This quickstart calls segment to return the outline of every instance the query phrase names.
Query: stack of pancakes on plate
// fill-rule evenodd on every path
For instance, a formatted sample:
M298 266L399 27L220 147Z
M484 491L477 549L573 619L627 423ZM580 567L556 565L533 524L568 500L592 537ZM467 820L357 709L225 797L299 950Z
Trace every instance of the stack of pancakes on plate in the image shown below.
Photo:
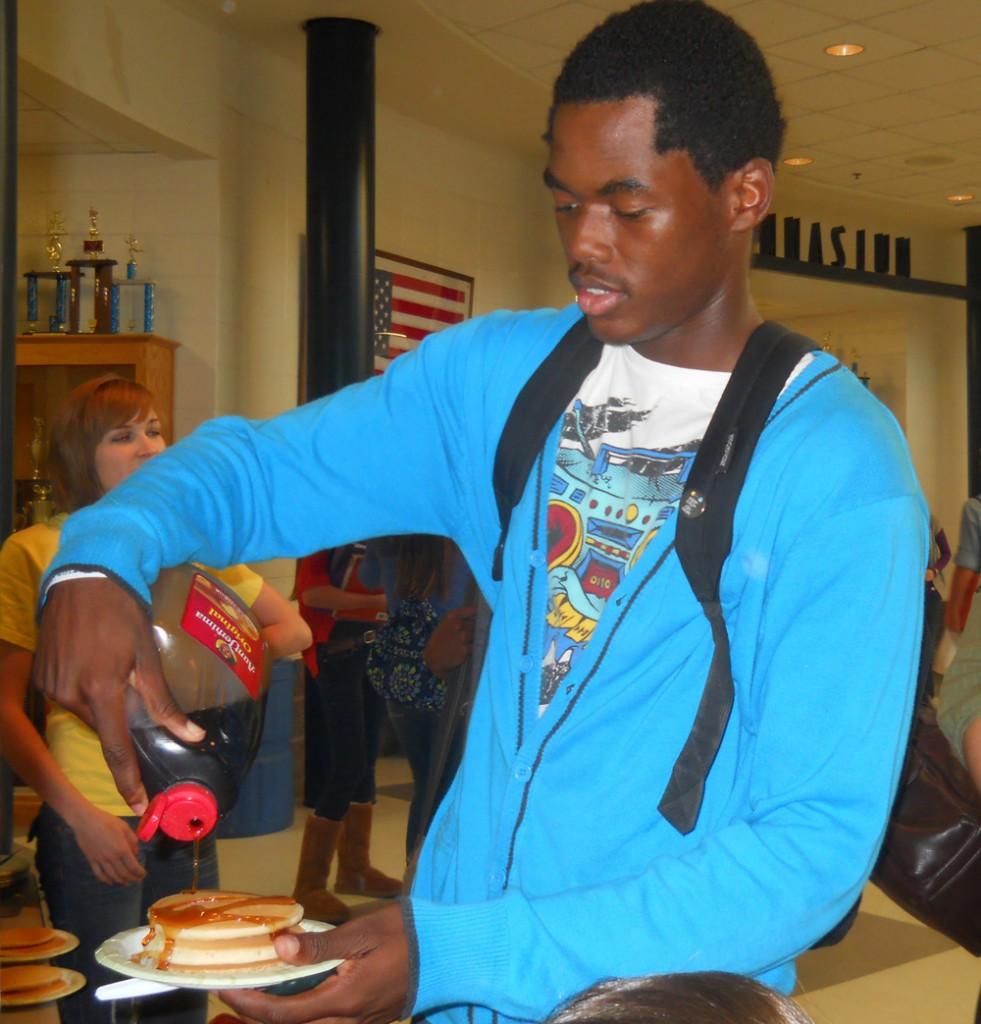
M50 927L38 926L25 926L0 931L0 959L43 959L55 952L60 952L64 944L64 933L60 934Z
M132 958L141 965L182 972L221 971L262 968L281 963L273 945L274 936L289 931L298 932L303 913L303 907L287 896L264 896L246 893L215 890L198 890L165 897L152 904L148 912L149 930L143 941L143 949Z
M12 1006L38 1003L57 998L80 986L76 982L82 978L76 972L68 971L49 965L33 964L21 966L5 966L0 972L0 1003Z

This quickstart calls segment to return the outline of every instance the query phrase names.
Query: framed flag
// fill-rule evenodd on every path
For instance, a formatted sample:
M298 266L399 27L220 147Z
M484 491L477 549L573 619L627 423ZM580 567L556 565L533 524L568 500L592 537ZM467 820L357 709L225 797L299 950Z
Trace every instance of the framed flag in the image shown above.
M416 347L427 335L469 318L472 312L474 278L453 271L377 250L375 261L373 296L374 362L375 374L382 373L396 356Z

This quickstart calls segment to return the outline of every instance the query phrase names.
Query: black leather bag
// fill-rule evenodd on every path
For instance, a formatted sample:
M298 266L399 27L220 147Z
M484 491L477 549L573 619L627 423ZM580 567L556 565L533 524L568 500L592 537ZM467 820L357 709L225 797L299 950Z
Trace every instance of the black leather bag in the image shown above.
M886 895L919 921L952 939L974 955L981 956L981 796L937 724L934 710L928 705L919 709L903 778L893 810L883 847L871 878Z

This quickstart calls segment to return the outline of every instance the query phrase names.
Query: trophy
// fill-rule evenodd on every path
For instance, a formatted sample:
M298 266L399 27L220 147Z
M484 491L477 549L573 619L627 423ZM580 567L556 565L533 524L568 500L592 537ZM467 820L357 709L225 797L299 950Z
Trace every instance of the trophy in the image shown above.
M131 232L124 240L127 246L129 254L129 259L126 265L126 278L130 280L135 279L137 266L136 258L136 254L144 250L135 236Z
M105 257L104 243L100 236L97 222L98 210L90 206L88 237L83 240L83 258L67 261L70 269L69 320L69 333L79 333L79 313L82 267L91 267L94 272L94 315L88 322L89 330L106 334L111 331L112 283L112 268L118 261Z
M47 230L48 239L44 249L51 268L47 271L29 271L24 274L27 282L27 310L28 332L33 333L38 331L40 324L38 310L38 282L42 279L53 279L55 283L55 312L48 317L47 329L54 334L66 330L70 272L60 264L63 250L62 239L65 233L65 229L60 210L54 210L50 217Z
M61 240L65 233L65 229L60 210L54 210L51 215L47 230L49 238L46 247L46 253L53 272L61 272L65 269L61 265L61 260L63 248Z
M42 478L41 468L46 461L47 451L47 441L45 435L45 423L41 417L33 417L34 433L28 446L32 465L32 497L28 503L29 507L28 520L32 524L47 522L54 513L54 503L51 498L52 488L50 481Z
M143 248L134 234L130 233L125 239L129 254L129 259L126 265L126 278L111 285L110 332L115 333L119 331L120 309L120 295L122 287L136 286L143 289L143 315L142 332L152 334L155 314L155 282L151 280L138 279L136 275L137 267L136 254L143 252ZM135 303L130 302L129 306L130 318L127 326L130 333L135 333L137 329L134 307Z
M97 225L98 211L95 207L90 207L88 212L90 224L88 231L88 238L83 240L83 256L87 259L99 259L104 258L104 243L99 234L99 230Z

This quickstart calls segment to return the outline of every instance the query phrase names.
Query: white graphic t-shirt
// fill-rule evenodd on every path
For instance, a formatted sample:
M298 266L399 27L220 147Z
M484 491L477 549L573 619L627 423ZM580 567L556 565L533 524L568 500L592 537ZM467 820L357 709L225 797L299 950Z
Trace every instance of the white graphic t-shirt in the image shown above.
M541 710L549 704L558 686L588 642L608 599L649 543L675 512L699 444L731 375L727 372L690 369L650 361L628 345L605 345L599 364L588 376L566 412L552 480L547 517L549 584L540 703Z

